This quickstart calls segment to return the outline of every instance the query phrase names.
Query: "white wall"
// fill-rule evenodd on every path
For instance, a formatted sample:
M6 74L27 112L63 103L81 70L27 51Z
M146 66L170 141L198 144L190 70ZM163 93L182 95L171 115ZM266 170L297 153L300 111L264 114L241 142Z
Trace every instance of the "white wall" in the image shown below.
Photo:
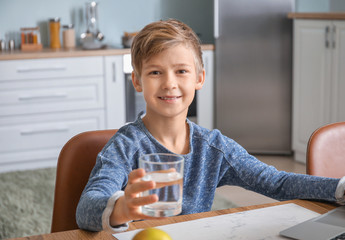
M192 27L194 31L198 33L203 43L213 43L213 0L113 0L98 0L99 4L98 12L99 14L99 29L105 36L105 43L121 47L121 37L124 31L131 32L139 31L143 27L150 22L168 18L176 18L184 22ZM34 27L39 26L41 29L41 36L43 45L48 47L48 19L54 17L61 17L61 25L74 23L78 39L81 33L86 32L85 17L85 3L90 0L32 0L28 1L22 0L0 0L0 39L15 39L17 43L16 46L19 46L19 32L21 27Z

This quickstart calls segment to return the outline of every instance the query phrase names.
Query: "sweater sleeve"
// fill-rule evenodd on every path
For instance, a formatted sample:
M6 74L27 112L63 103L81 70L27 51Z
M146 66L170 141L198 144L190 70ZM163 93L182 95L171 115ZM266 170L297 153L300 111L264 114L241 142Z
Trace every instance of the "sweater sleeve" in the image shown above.
M345 176L341 178L337 186L336 192L335 195L338 204L345 205Z
M120 197L124 195L124 193L123 191L119 191L115 193L114 194L113 196L109 198L107 205L102 215L102 224L103 230L104 230L113 234L113 233L122 232L127 230L129 226L128 223L123 224L118 226L111 226L110 223L110 217L112 213L116 202Z
M221 185L230 184L234 184L278 200L304 199L317 200L322 200L335 202L337 200L335 194L339 180L335 178L329 178L279 171L274 167L266 164L260 161L250 154L238 144L231 139L223 138L226 144L227 148L223 148L226 160L229 167L221 180Z

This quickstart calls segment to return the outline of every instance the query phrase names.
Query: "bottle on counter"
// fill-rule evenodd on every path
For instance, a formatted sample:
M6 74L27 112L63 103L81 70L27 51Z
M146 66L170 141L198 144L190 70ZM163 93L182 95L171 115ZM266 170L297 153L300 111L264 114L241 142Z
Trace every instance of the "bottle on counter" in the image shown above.
M51 18L49 21L50 39L50 47L53 48L61 48L60 37L60 18L56 17L57 18Z
M39 27L35 27L31 28L21 28L21 44L40 44L41 42L40 36L40 32Z
M63 25L63 42L64 48L74 48L75 46L75 32L73 23L68 25Z

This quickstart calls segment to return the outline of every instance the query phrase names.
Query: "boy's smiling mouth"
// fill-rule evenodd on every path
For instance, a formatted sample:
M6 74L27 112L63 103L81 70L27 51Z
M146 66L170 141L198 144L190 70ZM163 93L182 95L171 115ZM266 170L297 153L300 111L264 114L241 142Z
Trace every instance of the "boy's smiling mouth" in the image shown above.
M158 97L159 99L164 100L175 100L179 98L181 98L181 96L162 96Z

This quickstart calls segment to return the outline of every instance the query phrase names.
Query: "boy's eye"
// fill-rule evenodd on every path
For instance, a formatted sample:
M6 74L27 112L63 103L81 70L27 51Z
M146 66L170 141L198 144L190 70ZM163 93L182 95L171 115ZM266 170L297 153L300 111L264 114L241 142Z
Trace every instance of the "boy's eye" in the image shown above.
M161 73L158 71L151 71L150 74L153 75L159 75Z
M178 69L178 73L182 74L187 73L187 71L183 69L179 70Z

